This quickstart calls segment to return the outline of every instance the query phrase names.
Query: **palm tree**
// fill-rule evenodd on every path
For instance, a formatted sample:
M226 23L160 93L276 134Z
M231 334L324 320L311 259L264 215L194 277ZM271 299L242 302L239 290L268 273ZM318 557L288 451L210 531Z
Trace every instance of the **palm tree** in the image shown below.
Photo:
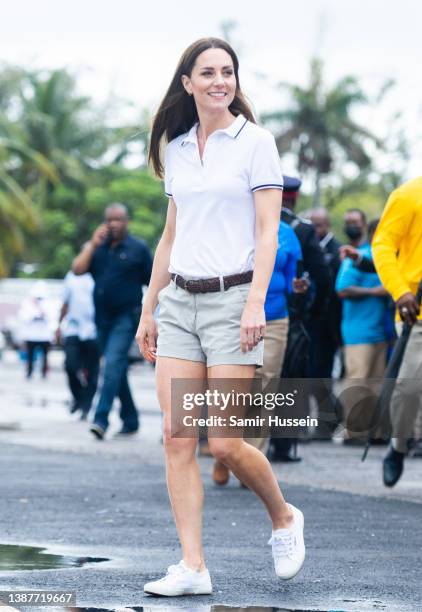
M10 266L16 256L23 251L25 233L36 230L38 220L33 198L36 187L37 179L57 182L57 175L53 166L43 155L27 146L24 133L17 121L11 121L8 116L10 109L14 107L19 92L23 71L15 68L3 69L0 75L0 277L5 276L9 271ZM24 167L33 178L24 187L17 177Z
M370 169L371 160L366 149L368 142L382 147L380 140L368 130L351 119L351 112L357 106L368 102L355 77L349 76L343 77L329 90L325 90L322 75L323 65L321 59L313 58L311 63L309 84L305 87L284 83L280 84L289 94L291 105L288 109L265 114L262 118L264 122L271 121L282 128L275 140L281 156L291 151L297 158L298 173L313 174L314 186L313 206L319 206L321 197L321 178L331 173L341 163L350 162L361 171Z
M39 153L32 150L18 140L8 137L0 136L0 278L8 273L10 265L16 255L22 253L24 246L24 237L25 233L34 231L37 226L38 218L33 198L34 191L37 187L34 183L25 189L20 184L14 176L24 165L29 173L32 169L41 180L48 180L54 183L57 182L57 175L53 166ZM3 132L6 123L3 121Z
M27 136L29 145L50 160L58 170L61 178L65 183L73 186L85 184L89 171L96 170L110 160L105 160L103 156L111 157L117 163L130 153L130 145L135 141L144 141L147 136L146 132L138 126L124 126L114 127L107 125L106 109L100 110L93 105L90 97L78 95L76 79L64 69L45 73L28 73L23 81L21 90L22 110L22 124ZM142 124L146 123L147 117L143 117Z
M63 69L50 72L27 72L22 75L17 105L20 110L14 128L21 136L26 147L35 152L39 159L46 160L50 167L55 169L55 176L39 170L29 158L13 170L13 177L23 190L29 192L36 204L35 209L40 222L37 232L38 241L26 241L25 257L43 264L50 261L57 247L71 239L64 219L71 218L75 228L73 232L76 237L80 235L86 223L83 212L85 204L85 196L90 177L107 149L110 138L103 126L101 114L94 110L90 98L77 94L75 78ZM74 194L71 203L66 202L66 210L63 210L63 203L57 201L57 192L64 189ZM51 229L45 221L49 214L63 220L55 230L55 236L51 236Z
M137 126L109 127L104 113L93 106L91 99L77 93L76 79L65 70L32 72L16 69L2 69L0 73L0 235L4 247L3 236L8 236L10 248L4 248L11 256L21 250L27 230L34 227L37 219L43 220L38 226L37 240L26 241L25 256L42 264L56 258L58 246L70 253L79 247L87 232L86 195L91 185L95 184L98 170L112 162L119 164L124 157L133 154L134 143L145 141L146 131ZM3 264L3 274L6 270L7 264Z
M40 153L56 167L62 180L75 184L84 184L86 172L106 150L107 145L103 127L91 107L91 100L87 97L78 95L75 91L76 84L74 78L64 70L56 70L50 73L27 73L26 78L22 80L21 93L22 112L21 123L29 146Z
M4 191L0 189L0 278L7 276L14 258L22 252L24 247L24 233L35 230L37 221L30 200L28 201L25 193L19 193L17 197L7 195Z

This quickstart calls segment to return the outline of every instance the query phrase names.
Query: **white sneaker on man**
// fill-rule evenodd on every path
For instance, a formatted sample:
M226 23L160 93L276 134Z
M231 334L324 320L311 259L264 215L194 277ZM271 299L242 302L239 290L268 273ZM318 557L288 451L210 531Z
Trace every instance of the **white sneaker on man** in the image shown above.
M155 595L170 596L195 595L206 595L212 593L212 584L208 569L201 572L188 568L182 559L178 565L171 565L168 569L166 576L156 581L145 584L143 592Z
M275 571L278 577L285 580L293 578L300 570L305 560L305 548L303 530L304 532L304 518L302 512L291 504L288 504L294 516L294 521L291 527L283 529L279 529L272 532L272 536L268 543L272 545L272 549Z

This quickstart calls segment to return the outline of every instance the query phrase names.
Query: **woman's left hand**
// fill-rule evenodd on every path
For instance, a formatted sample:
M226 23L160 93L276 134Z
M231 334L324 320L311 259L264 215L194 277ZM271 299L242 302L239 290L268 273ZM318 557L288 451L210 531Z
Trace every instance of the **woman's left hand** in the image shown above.
M266 325L264 306L260 303L252 302L247 301L242 314L240 330L240 343L242 352L247 352L252 350L263 338L265 333Z

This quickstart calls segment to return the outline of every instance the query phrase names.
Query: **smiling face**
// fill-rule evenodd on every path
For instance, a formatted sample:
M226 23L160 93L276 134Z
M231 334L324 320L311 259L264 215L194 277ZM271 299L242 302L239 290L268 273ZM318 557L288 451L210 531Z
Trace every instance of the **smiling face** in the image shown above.
M182 83L189 95L193 95L197 108L199 112L211 113L226 111L232 102L235 96L237 86L235 72L232 59L226 51L220 48L211 48L203 52L197 57L190 76L186 75L182 75Z

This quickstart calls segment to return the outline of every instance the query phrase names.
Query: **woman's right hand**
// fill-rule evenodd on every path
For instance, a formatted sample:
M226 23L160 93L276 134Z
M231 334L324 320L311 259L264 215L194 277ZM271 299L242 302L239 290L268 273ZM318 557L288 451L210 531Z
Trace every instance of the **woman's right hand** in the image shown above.
M136 335L136 341L142 354L146 360L152 363L156 361L156 343L158 334L157 325L152 314L142 313Z

